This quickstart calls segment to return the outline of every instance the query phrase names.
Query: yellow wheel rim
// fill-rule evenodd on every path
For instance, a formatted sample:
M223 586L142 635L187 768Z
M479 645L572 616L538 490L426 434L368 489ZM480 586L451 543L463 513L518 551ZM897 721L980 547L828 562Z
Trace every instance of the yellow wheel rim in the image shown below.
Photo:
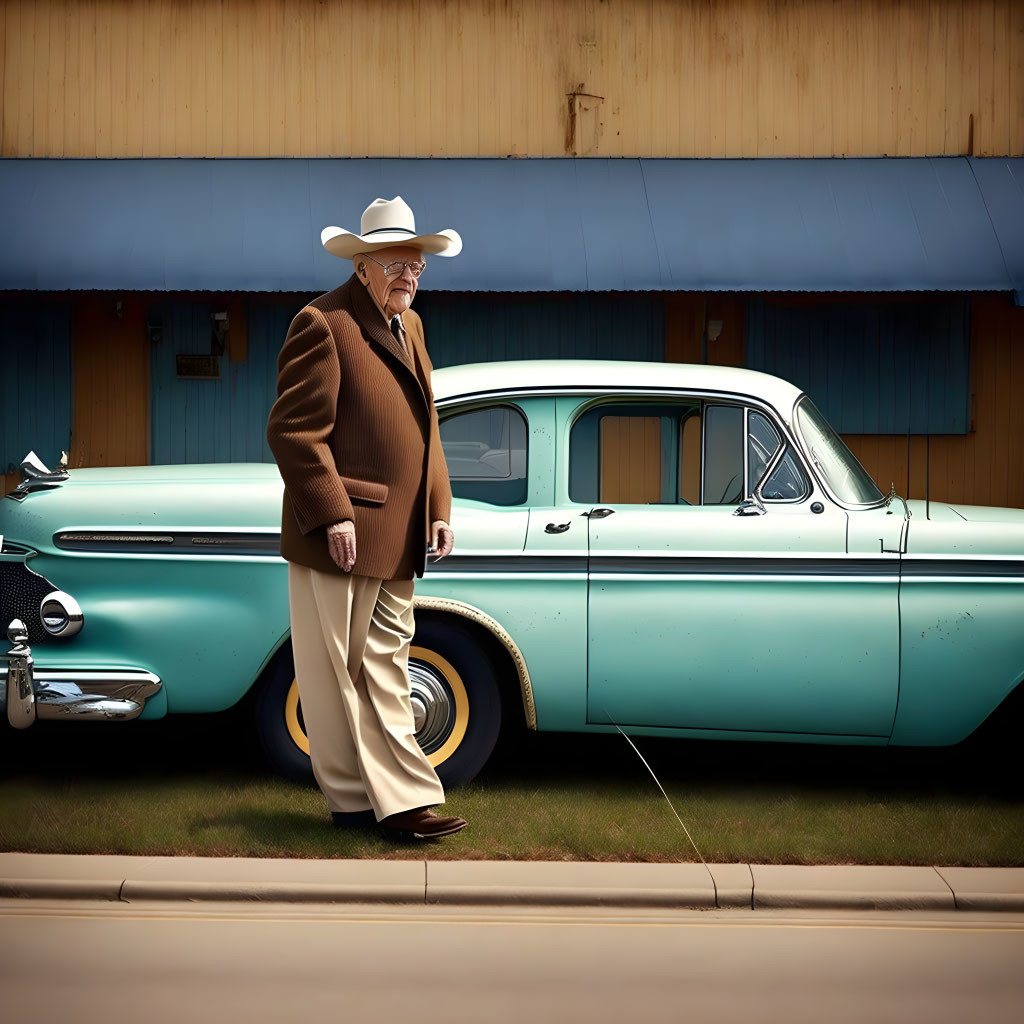
M300 723L298 715L299 703L299 695L297 682L294 676L286 697L285 708L285 719L288 732L293 742L308 756L310 751L308 738Z
M459 673L449 661L435 651L426 648L411 646L409 656L432 666L440 673L451 690L455 701L455 721L451 732L442 747L428 755L429 763L435 768L442 764L457 750L465 736L469 718L469 700L465 685Z
M451 732L443 746L428 756L429 763L436 768L450 757L460 745L467 731L469 716L469 701L465 685L459 673L449 661L435 651L420 647L410 647L409 656L432 665L441 673L452 692L455 703L455 721ZM285 720L288 733L294 743L308 756L310 752L309 740L299 720L299 694L297 681L293 678L285 700Z

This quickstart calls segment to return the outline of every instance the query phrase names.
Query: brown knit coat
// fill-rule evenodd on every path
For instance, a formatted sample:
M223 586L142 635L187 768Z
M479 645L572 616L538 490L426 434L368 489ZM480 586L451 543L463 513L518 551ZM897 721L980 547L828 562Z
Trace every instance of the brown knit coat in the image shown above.
M402 315L411 357L394 338L373 299L354 273L342 286L311 301L293 319L278 358L277 397L269 415L266 436L285 485L280 550L284 559L329 573L344 573L330 556L326 527L344 520L354 521L356 541L355 574L390 579L422 577L432 521L450 519L451 491L430 384L432 365L426 351L421 321L411 309Z

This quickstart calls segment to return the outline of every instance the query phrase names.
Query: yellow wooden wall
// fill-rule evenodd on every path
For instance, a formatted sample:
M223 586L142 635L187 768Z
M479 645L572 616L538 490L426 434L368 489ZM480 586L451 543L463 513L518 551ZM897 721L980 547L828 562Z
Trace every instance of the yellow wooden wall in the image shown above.
M659 417L617 416L607 415L600 419L599 449L600 454L598 502L657 503L661 501L661 423Z
M670 293L665 296L665 360L671 362L707 363L740 367L745 365L744 336L744 296L730 293ZM721 324L718 337L702 342L705 322Z
M961 154L1024 155L1024 4L1019 0L366 0L0 0L0 156L28 157L598 155L714 157Z
M69 469L91 466L147 465L149 460L150 348L146 327L147 309L154 296L137 293L116 294L88 293L77 297L73 303L72 324L72 387L74 397L71 448L69 455Z

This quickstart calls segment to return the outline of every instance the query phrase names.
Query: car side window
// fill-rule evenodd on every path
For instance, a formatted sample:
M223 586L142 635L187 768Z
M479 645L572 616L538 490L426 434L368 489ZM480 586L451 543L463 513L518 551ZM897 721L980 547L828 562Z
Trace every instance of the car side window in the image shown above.
M753 489L760 481L769 463L776 453L781 443L777 430L764 415L754 410L749 410L748 415L747 449L749 489Z
M695 415L699 434L699 404L632 403L598 405L584 412L575 422L570 433L569 458L569 499L579 503L686 504L693 498L700 500L693 482L699 480L699 450L685 443L684 438L693 435L683 425Z
M762 490L762 499L788 501L804 499L810 492L809 481L794 455L791 447L787 447L786 453L764 484Z
M773 421L761 412L743 405L693 401L673 403L608 403L590 408L571 426L569 454L569 496L573 502L594 503L738 505L752 492L785 441ZM762 488L764 500L798 501L809 493L809 483L789 445Z
M775 427L768 418L755 410L748 410L748 494L760 483L769 463L776 454L782 441ZM793 453L789 446L778 464L762 485L762 498L766 500L800 500L809 493L808 481Z
M704 412L703 474L703 501L704 505L738 504L745 496L744 461L744 410L742 406L720 405L708 405Z
M439 425L442 447L447 464L453 497L461 497L506 506L525 504L527 497L527 423L522 411L512 405L500 405L453 413L440 420Z

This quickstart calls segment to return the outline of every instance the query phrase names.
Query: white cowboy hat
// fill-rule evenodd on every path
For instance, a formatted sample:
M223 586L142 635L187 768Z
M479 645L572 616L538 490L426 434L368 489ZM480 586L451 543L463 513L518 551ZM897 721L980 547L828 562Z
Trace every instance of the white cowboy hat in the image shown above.
M378 198L365 209L361 218L360 235L335 226L325 227L321 233L322 246L330 253L340 258L348 259L359 253L397 245L413 246L425 253L450 257L458 254L462 248L462 240L458 233L450 228L434 234L416 235L414 213L399 195L389 201Z

